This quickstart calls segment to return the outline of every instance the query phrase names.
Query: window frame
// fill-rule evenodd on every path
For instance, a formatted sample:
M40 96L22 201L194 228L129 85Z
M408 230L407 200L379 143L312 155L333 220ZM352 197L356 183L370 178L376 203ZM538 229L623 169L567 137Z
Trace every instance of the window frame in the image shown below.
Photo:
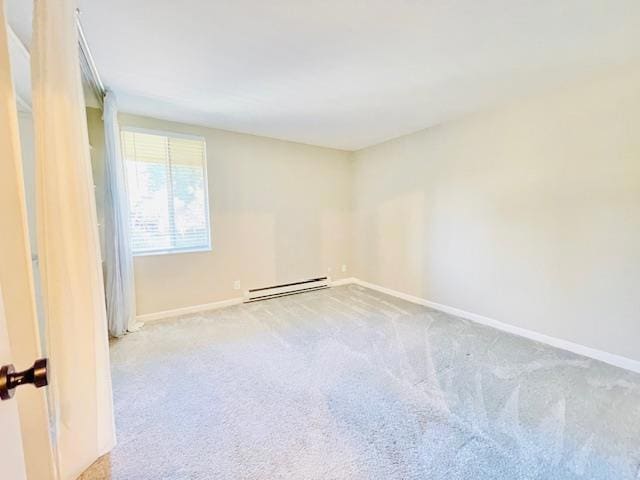
M138 257L181 254L188 253L195 253L210 252L213 250L212 243L212 220L210 215L208 169L207 143L205 137L201 135L190 134L165 130L152 129L141 127L124 125L120 127L120 134L121 150L124 150L124 139L122 133L126 132L139 133L151 135L162 136L170 138L181 138L201 141L204 145L203 154L203 175L205 200L204 204L205 208L205 217L207 224L207 246L181 248L177 247L135 252L130 240L130 246L133 257ZM122 156L124 162L129 162L123 152ZM127 195L128 208L130 209L129 196ZM132 228L130 222L128 227ZM130 212L129 214L129 223L130 221Z

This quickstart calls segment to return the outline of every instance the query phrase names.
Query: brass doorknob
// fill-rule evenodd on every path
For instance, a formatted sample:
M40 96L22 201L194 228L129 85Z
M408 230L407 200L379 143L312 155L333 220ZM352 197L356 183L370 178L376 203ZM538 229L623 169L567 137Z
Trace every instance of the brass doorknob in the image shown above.
M33 384L37 389L48 385L48 378L47 359L43 358L35 361L32 367L21 372L15 372L15 367L11 364L5 365L0 368L0 400L9 400L14 396L16 387L27 384Z

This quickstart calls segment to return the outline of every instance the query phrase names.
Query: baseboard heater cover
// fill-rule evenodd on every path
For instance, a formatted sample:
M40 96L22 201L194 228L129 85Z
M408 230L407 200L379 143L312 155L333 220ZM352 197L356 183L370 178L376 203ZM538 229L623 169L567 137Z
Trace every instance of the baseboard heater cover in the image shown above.
M330 284L328 277L319 277L285 284L258 288L248 290L245 294L244 303L246 303L289 295L329 288Z

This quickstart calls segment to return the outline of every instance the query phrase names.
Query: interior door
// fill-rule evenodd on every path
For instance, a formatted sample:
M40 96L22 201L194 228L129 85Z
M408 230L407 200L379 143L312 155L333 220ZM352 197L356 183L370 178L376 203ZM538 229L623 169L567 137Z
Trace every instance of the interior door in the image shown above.
M3 474L3 478L19 480L26 480L26 473L22 439L17 401L5 401L0 403L0 424L2 427L2 432L0 432L0 465L2 465ZM2 289L0 283L0 365L4 365L13 363L4 309L4 303L2 297Z
M26 369L42 356L35 301L30 242L28 232L24 185L17 116L16 98L12 77L9 42L4 15L4 1L0 0L0 264L0 286L2 290L2 315L0 319L0 365L13 364L18 371ZM26 478L38 480L50 480L55 478L55 466L50 435L47 399L43 389L37 389L28 385L18 388L14 398L0 403L0 479Z

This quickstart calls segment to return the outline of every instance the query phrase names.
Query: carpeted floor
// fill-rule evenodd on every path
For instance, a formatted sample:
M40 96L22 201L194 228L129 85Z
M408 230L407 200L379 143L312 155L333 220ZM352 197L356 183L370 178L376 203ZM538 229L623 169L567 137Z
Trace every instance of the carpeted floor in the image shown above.
M356 286L350 285L158 322L111 344L118 446L86 472L82 479L154 480L167 479L382 479L476 480L561 479L640 480L640 376Z

